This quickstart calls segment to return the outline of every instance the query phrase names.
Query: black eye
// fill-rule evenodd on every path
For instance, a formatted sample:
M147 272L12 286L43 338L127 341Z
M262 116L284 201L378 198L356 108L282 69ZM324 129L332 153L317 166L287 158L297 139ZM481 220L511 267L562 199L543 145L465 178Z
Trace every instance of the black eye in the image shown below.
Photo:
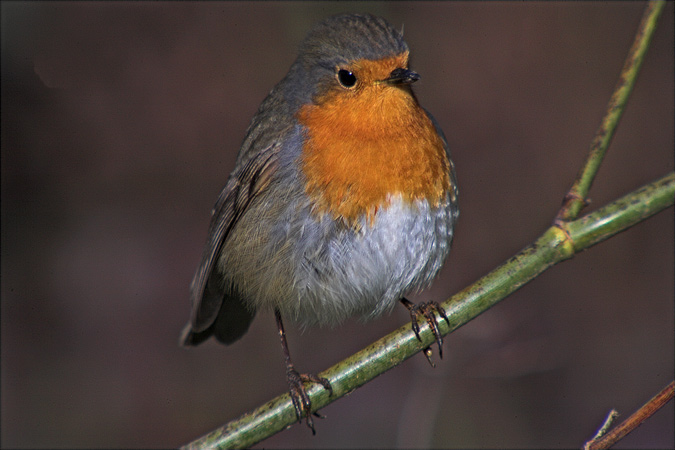
M353 73L347 70L342 69L338 71L337 76L338 80L343 87L348 88L352 88L357 83L357 79Z

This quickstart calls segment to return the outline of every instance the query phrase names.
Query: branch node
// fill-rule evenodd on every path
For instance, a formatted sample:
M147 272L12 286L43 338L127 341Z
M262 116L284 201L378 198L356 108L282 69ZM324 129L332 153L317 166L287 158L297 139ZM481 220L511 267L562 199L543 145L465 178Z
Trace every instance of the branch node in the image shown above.
M570 233L567 226L568 221L557 215L553 222L553 226L561 231L564 236L563 242L564 246L568 247L568 249L572 255L575 253L575 242Z

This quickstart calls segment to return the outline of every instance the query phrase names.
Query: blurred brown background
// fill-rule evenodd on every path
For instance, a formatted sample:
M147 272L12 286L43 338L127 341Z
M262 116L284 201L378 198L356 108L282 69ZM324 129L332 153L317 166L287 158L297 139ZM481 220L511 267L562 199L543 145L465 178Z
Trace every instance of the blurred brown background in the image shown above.
M535 239L550 223L583 160L615 84L645 3L72 3L2 3L2 447L176 447L195 438L286 391L283 363L272 314L260 312L247 336L229 348L211 342L191 351L177 347L178 334L189 316L188 288L206 237L210 210L234 163L245 129L259 104L292 63L298 43L313 22L336 12L373 12L404 28L414 67L423 77L415 86L421 103L436 116L450 142L459 177L461 214L453 252L434 287L417 298L444 299L469 284ZM432 370L421 354L323 410L314 438L305 426L295 426L267 440L257 447L581 447L613 407L626 417L667 384L674 376L673 209L668 210L551 270L446 339L446 358ZM591 210L673 170L673 3L667 4L632 97L591 193ZM355 319L335 329L312 329L304 333L287 323L292 354L299 369L320 372L409 320L403 307L391 315L364 325ZM616 447L674 447L673 402Z

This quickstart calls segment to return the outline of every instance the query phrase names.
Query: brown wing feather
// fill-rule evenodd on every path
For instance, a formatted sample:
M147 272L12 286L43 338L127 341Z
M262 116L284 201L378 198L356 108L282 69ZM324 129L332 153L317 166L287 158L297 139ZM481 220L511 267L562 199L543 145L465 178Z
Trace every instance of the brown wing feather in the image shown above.
M250 159L237 171L231 176L226 186L220 194L212 212L209 235L202 259L193 279L191 287L192 314L188 332L199 333L210 327L215 320L221 308L223 300L223 295L206 295L208 281L216 265L221 248L233 228L245 212L253 199L268 186L277 166L279 145L275 144L265 149Z

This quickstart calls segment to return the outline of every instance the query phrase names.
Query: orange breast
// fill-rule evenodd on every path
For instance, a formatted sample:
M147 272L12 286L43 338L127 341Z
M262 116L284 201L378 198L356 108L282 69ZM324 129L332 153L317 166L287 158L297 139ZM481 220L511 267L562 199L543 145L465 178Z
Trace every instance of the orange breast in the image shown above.
M306 192L313 202L316 214L327 214L354 227L363 214L372 223L378 208L387 204L389 194L399 194L409 202L422 198L437 206L450 188L449 165L442 142L429 118L417 103L408 88L384 83L372 82L354 91L333 90L315 104L302 106L297 119L306 128L307 136L303 147L302 168L307 180Z

